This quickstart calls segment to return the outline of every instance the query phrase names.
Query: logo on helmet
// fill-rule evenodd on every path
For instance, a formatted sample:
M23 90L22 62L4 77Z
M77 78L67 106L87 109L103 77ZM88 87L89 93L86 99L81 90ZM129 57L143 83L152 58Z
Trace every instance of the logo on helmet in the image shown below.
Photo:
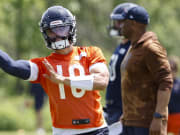
M54 26L61 25L63 24L62 20L58 20L50 22L50 26Z

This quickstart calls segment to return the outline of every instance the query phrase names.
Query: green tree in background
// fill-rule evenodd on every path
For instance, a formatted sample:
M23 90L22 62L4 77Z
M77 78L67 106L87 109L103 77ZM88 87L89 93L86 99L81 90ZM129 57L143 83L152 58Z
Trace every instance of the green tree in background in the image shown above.
M15 0L1 0L0 7L0 45L0 49L1 49L9 53L13 58L18 59L20 58L27 59L39 56L44 56L49 54L52 50L47 49L44 44L42 36L39 30L38 24L40 20L41 16L45 9L53 5L61 5L71 10L76 17L77 21L77 45L96 45L102 48L106 55L106 57L108 60L118 41L108 36L106 28L109 24L109 16L115 6L123 2L133 2L138 4L146 8L149 13L151 19L149 29L157 33L160 40L164 47L166 47L169 55L173 54L180 56L180 48L178 44L180 41L179 34L180 36L180 29L179 25L180 19L180 1L178 0L168 1L170 0L152 0L150 1L142 0L79 0ZM8 89L9 93L14 94L18 91L22 91L26 90L27 83L23 81L10 76L0 71L1 78L0 79L0 88ZM7 81L9 85L7 85Z

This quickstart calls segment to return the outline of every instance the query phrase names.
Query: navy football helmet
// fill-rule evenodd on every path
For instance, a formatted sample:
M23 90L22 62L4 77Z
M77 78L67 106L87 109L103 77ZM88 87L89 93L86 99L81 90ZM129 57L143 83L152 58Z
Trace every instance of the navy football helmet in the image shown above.
M139 6L133 3L122 3L124 4L120 4L115 7L110 15L110 25L108 27L109 35L112 36L121 36L121 30L120 28L116 28L114 25L114 21L123 20L128 12L128 11L134 7L135 7Z
M40 23L40 31L41 31L45 41L48 48L56 50L57 49L63 49L71 45L75 44L76 40L76 22L75 18L69 10L61 6L53 6L49 8L43 13ZM57 41L56 41L57 38L61 38L63 40ZM53 36L50 36L49 32L53 33Z

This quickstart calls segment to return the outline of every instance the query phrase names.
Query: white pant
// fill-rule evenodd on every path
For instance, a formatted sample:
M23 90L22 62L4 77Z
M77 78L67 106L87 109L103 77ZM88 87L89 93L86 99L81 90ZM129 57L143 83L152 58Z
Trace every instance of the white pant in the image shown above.
M53 133L53 135L71 135L83 133L94 131L98 129L107 127L107 123L105 121L104 124L102 126L93 128L81 129L65 129L52 127Z
M118 134L122 133L123 129L122 123L119 121L115 123L113 123L113 124L108 126L109 130L109 135L120 135Z

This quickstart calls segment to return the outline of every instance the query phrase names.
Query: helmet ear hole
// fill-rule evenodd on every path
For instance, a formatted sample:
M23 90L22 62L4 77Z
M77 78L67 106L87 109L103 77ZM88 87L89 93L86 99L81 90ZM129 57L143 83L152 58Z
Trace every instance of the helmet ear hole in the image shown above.
M50 38L47 33L46 30L55 28L62 27L70 26L69 34L64 34L66 35L61 38L65 38L66 36L70 43L75 44L76 40L76 22L75 18L69 10L61 6L53 6L49 8L43 13L40 23L40 30L42 34L47 47L51 49L54 49L51 46L55 41ZM64 48L62 47L57 47L62 49ZM62 37L60 36L56 33L58 35L56 36ZM58 32L61 33L61 31ZM63 34L63 31L62 32Z

